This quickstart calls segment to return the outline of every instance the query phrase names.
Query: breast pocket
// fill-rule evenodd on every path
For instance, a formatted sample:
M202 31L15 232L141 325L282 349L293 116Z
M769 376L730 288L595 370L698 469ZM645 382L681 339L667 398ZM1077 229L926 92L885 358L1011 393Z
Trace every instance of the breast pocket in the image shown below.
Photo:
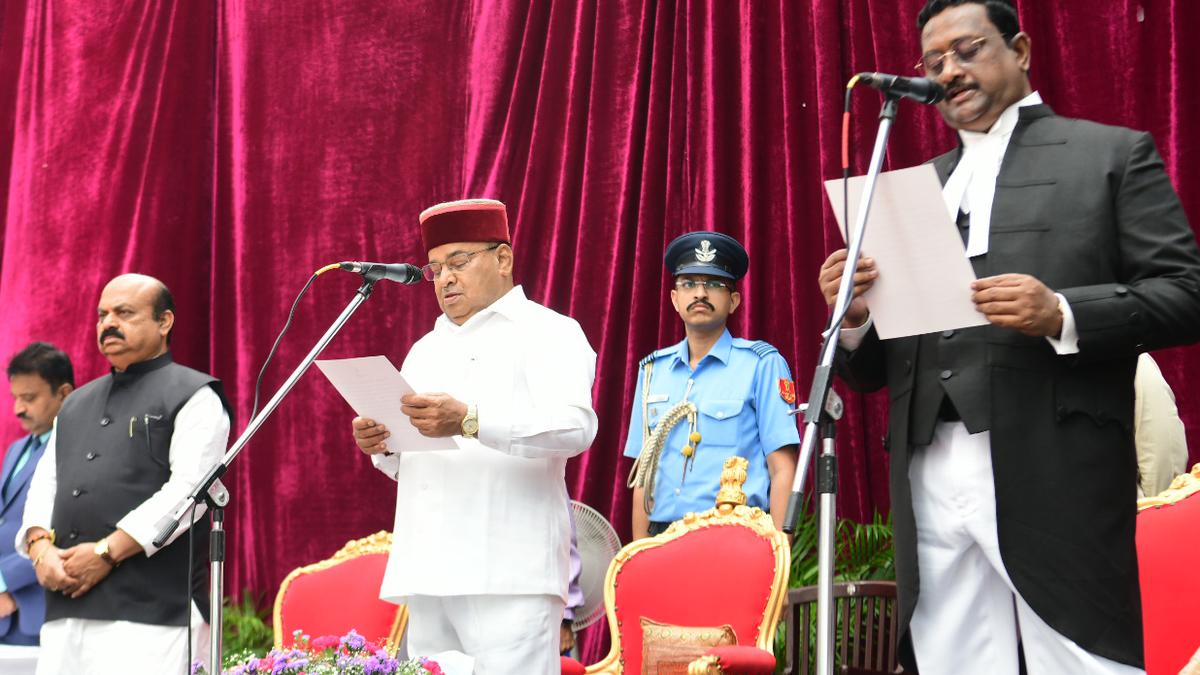
M651 430L655 429L665 413L671 409L674 404L668 400L648 404L646 411L646 423Z
M699 430L702 445L725 446L738 446L738 440L739 426L745 405L744 400L711 400L699 403L698 408L700 413Z
M149 460L162 469L169 470L170 459L169 454L172 429L166 415L160 411L155 411L132 418L130 425L134 451Z
M444 390L459 400L478 402L482 409L485 404L498 405L501 409L518 408L532 405L531 392L540 389L538 379L543 371L525 368L518 369L512 357L494 349L487 349L471 355L467 362L466 376L456 385ZM448 382L440 378L436 381Z

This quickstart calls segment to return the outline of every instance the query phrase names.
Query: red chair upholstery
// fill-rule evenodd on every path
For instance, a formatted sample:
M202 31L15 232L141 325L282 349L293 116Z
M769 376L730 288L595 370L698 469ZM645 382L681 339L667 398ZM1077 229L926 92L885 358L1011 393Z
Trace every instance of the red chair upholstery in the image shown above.
M369 537L349 542L329 559L293 570L281 583L274 605L275 648L286 648L292 645L294 631L299 630L314 638L327 635L343 636L352 628L369 641L382 645L387 644L390 652L395 653L406 626L408 614L406 605L397 606L379 599L379 591L386 565L391 538L389 532L379 532Z
M560 658L561 668L561 675L585 675L585 670L584 666L574 659L565 656Z
M1200 593L1200 547L1196 543L1200 525L1200 463L1189 473L1177 477L1169 489L1160 495L1139 500L1137 543L1144 627L1146 668L1147 675L1176 675L1200 649L1200 613L1191 608Z
M748 508L740 487L745 478L745 459L731 457L726 463L716 508L700 514L689 514L660 535L630 543L619 552L610 565L606 579L605 602L612 639L612 650L602 661L585 669L587 673L641 673L643 653L641 618L678 626L701 627L731 625L741 650L723 647L712 651L721 669L710 660L693 662L688 672L772 673L775 665L771 650L785 595L790 563L790 550L785 534L776 530L769 515L757 508ZM748 651L758 653L749 659Z
M755 647L737 645L712 648L705 654L706 658L692 664L689 668L689 673L698 673L702 675L709 672L722 673L773 673L776 665L776 659L772 653Z

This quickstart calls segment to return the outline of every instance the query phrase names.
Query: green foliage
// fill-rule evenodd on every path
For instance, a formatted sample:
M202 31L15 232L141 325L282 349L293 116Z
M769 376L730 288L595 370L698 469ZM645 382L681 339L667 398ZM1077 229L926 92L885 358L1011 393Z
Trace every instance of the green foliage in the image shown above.
M836 523L835 540L835 581L895 580L892 541L892 526L890 513L886 518L877 512L870 523L860 523L847 519L841 519ZM819 572L817 552L818 540L818 517L807 501L794 536L789 587L795 588L817 584Z
M834 581L895 580L892 522L889 514L886 518L877 512L870 523L860 523L847 519L838 520L835 530L835 560ZM806 500L800 521L794 534L789 587L795 588L816 585L819 577L818 554L819 520L810 500ZM784 624L777 627L774 649L777 662L777 672L781 672L786 661ZM812 624L807 627L810 645L816 643L815 614ZM810 656L810 672L815 666L815 651ZM844 618L838 615L835 635Z
M268 611L259 607L265 602L261 596L256 597L246 590L243 595L240 603L236 604L227 595L224 606L223 643L224 660L226 665L236 658L251 654L264 654L274 646L274 636L271 620Z

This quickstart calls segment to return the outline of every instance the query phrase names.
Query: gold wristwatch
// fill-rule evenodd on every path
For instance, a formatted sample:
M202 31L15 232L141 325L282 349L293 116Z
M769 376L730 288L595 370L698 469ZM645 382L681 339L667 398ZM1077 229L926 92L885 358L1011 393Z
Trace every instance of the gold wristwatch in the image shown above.
M97 542L93 550L95 554L111 566L115 568L119 564L111 555L109 551L109 543L107 537L106 537Z
M467 412L461 424L462 436L465 438L476 439L478 434L479 426L477 408L474 404L469 404Z

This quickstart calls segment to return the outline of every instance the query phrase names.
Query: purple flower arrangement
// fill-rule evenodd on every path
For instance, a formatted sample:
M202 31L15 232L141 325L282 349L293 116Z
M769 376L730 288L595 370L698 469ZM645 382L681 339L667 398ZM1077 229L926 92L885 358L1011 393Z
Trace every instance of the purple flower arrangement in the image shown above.
M343 636L322 636L314 639L300 631L294 633L294 646L290 649L275 649L260 657L247 653L231 655L225 659L223 675L445 675L437 663L423 658L399 660L389 655L385 647L370 642L353 629ZM198 660L192 664L191 675L208 675Z

